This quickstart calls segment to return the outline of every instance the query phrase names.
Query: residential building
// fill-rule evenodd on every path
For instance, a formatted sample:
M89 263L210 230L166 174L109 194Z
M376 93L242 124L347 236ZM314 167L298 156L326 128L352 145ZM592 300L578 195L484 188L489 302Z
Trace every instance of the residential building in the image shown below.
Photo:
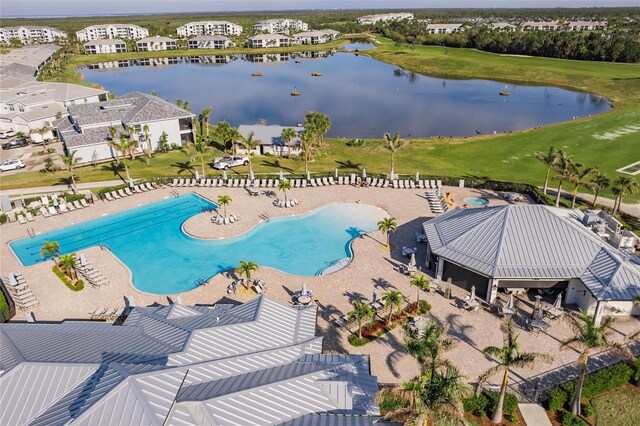
M252 154L261 155L269 154L279 156L296 155L300 154L300 142L299 135L304 131L304 127L299 127L272 125L263 125L258 124L254 125L239 125L238 131L242 137L247 138L253 132L253 140L259 141L259 144ZM297 137L288 144L281 138L282 131L287 128L292 129L296 132ZM237 151L246 154L247 151L242 144L237 144Z
M528 21L521 24L521 29L524 31L560 31L564 29L564 25L557 22L549 21Z
M141 39L136 42L137 51L155 51L176 50L177 48L176 40L172 39L168 37L154 36L156 37L148 37Z
M81 41L89 41L103 39L127 39L138 40L149 36L149 32L148 29L132 24L102 24L87 27L80 31L76 32L76 37Z
M18 39L21 43L26 44L51 43L63 39L67 39L67 33L51 27L43 26L19 26L17 27L4 27L0 28L0 44L9 44L11 39Z
M376 377L371 375L368 355L321 354L323 338L315 336L317 307L286 306L263 296L241 304L226 304L186 306L178 303L166 306L128 308L123 325L113 325L102 322L67 321L57 324L0 323L0 388L0 425L44 424L92 425L222 425L273 424L325 426L371 425L382 419L374 400L378 385Z
M293 37L296 43L301 44L321 44L326 43L337 39L341 34L337 31L329 29L322 29L324 30L319 30L296 33Z
M288 36L284 35L274 34L259 34L248 39L248 47L253 48L269 48L291 46L291 40Z
M384 22L404 20L413 20L414 18L413 13L387 13L383 14L368 15L364 16L357 19L358 24L363 25L373 25L379 22Z
M496 22L487 24L491 29L497 30L505 32L510 32L517 31L518 27L514 25L507 22Z
M607 30L607 21L569 21L566 26L567 29L571 31L586 31L603 30Z
M51 127L57 117L65 117L67 113L67 106L77 104L89 104L106 100L108 91L84 86L65 83L41 82L35 80L33 76L14 73L3 73L0 78L0 129L5 130L9 129L27 134L36 134L38 129L45 127Z
M514 292L529 290L563 294L563 303L576 306L595 315L598 320L604 315L640 315L640 308L632 301L640 295L640 259L633 255L633 249L639 238L623 228L621 224L604 212L587 212L536 205L504 205L479 209L455 209L425 223L424 230L427 240L427 267L435 271L436 278L469 290L473 285L478 296L493 304L499 290Z
M157 150L163 133L167 135L167 143L181 146L195 140L192 121L194 114L158 97L137 92L133 92L108 101L94 104L72 105L68 107L68 117L54 123L59 137L68 151L75 151L81 163L114 159L119 155L110 145L111 138L109 127L116 127L119 133L124 133L129 137L127 128L133 127L136 133L132 136L139 142L138 151ZM148 126L149 139L147 139L144 130Z
M226 21L199 21L197 22L191 22L183 25L177 28L177 34L181 37L187 37L203 35L223 35L228 36L230 35L237 36L242 33L242 26Z
M16 74L30 76L36 76L39 71L52 57L54 53L60 49L59 46L51 44L44 44L46 45L27 46L16 49L11 49L10 52L0 55L0 74L5 75L14 73Z
M457 23L446 23L442 24L427 24L425 28L428 33L433 34L450 34L464 31L464 27L463 24Z
M104 40L96 40L88 42L84 44L85 54L93 54L116 53L123 53L127 52L127 47L125 42L121 40L111 39L106 39Z
M188 47L191 49L223 49L228 48L233 46L234 44L229 38L221 35L200 35L192 38L188 40Z
M268 19L260 21L253 25L253 31L259 33L266 32L271 34L280 33L290 34L296 32L303 31L307 31L309 28L308 24L300 20L288 19Z

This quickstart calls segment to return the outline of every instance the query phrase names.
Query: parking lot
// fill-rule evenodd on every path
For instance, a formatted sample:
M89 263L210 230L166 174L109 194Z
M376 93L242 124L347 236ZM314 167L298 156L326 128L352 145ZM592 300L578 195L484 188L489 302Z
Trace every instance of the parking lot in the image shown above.
M41 143L31 144L27 146L5 150L6 149L0 149L0 162L15 158L21 159L26 166L24 169L7 171L3 172L3 175L9 175L19 173L23 170L41 170L44 166L44 160L47 156L51 156L54 160L56 165L60 167L62 163L58 155L63 153L62 143L58 141L53 141L47 144L47 149L54 149L55 152L45 155L37 155L44 150ZM7 139L0 139L0 145L2 145L16 138L9 138Z

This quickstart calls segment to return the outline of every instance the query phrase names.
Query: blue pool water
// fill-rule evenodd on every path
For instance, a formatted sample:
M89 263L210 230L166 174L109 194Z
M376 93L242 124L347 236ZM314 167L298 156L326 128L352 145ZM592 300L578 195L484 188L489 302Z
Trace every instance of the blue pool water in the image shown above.
M81 251L87 247L105 245L131 269L135 287L142 291L157 294L175 294L195 288L212 276L237 266L240 260L252 261L261 266L268 266L292 274L304 276L315 276L340 260L351 257L350 242L364 233L377 229L377 222L386 215L382 210L372 206L359 204L336 204L324 207L310 214L276 219L260 224L249 232L235 238L216 240L203 240L190 237L182 231L182 225L188 218L215 208L215 204L195 194L186 194L46 233L12 242L10 246L26 267L42 261L39 251L44 241L57 241L61 247L62 254Z
M471 206L484 206L488 204L489 200L485 198L481 197L468 197L463 199L463 202Z

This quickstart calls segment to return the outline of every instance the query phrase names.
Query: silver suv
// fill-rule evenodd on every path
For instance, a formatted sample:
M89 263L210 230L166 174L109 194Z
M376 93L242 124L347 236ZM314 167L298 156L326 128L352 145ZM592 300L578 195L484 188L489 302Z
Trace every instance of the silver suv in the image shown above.
M247 165L250 163L247 157L239 156L227 156L214 159L214 168L219 170L226 169L231 167Z

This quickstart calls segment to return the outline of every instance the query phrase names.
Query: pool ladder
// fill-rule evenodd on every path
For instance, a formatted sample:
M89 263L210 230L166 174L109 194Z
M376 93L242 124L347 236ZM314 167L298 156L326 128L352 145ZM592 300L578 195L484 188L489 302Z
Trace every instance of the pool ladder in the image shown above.
M180 194L179 193L176 189L173 189L170 191L170 195L174 196L174 198L178 198Z
M268 222L270 221L270 217L267 212L264 212L260 214L259 217L266 222Z
M32 228L27 228L28 235L32 238L34 238L36 234L35 233L34 229Z

